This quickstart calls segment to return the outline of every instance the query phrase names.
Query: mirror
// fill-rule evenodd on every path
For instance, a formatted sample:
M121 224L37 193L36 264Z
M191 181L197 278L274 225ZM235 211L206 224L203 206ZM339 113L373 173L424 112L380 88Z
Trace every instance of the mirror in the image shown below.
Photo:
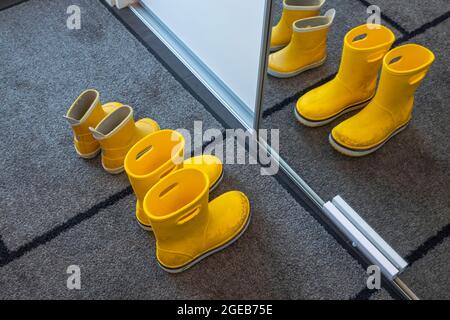
M337 151L330 134L340 123L354 116L365 107L353 108L325 123L306 126L296 110L297 101L312 90L333 80L339 70L345 39L349 39L349 46L360 48L373 43L372 30L362 30L369 23L381 22L388 30L379 38L386 52L374 52L367 59L372 63L382 63L383 57L397 38L394 47L409 42L418 42L434 51L440 50L429 29L438 25L439 19L412 23L406 13L393 4L382 8L383 20L380 15L380 8L367 7L366 1L348 0L274 0L221 1L199 0L184 1L170 0L140 0L141 6L132 8L191 71L247 129L268 129L268 133L279 132L278 145L273 149L284 173L324 214L326 202L339 195L403 257L423 244L432 233L440 229L446 220L450 184L446 170L448 166L448 119L443 98L438 95L426 97L426 92L437 92L432 84L441 85L439 92L447 92L445 74L431 70L424 80L425 71L409 79L410 85L423 81L416 94L416 104L421 104L421 112L415 113L412 121L404 131L375 152L359 158L346 156ZM305 57L297 58L297 52L280 54L293 38L283 35L282 29L292 25L300 46L311 45ZM316 31L320 39L311 42L306 35L310 29ZM278 24L285 8L298 12L284 16L288 21ZM393 62L396 68L408 67L408 59ZM426 52L415 56L426 62L431 55ZM270 135L263 143L270 149L273 140ZM330 103L343 98L336 94L328 99ZM379 70L375 70L372 84L376 86ZM439 119L430 120L432 114L440 111ZM406 54L402 51L393 55L391 60ZM348 32L359 26L363 26L361 30L354 31L346 38ZM432 190L432 196L423 196L426 190ZM315 56L310 50L323 50ZM300 62L314 57L303 66ZM437 132L433 127L443 129ZM174 15L174 11L184 13ZM306 15L299 19L294 17Z
M205 85L246 128L253 129L258 118L256 114L260 108L263 78L264 77L267 53L265 46L267 42L271 1L251 0L242 1L238 0L219 1L201 0L180 1L176 0L141 0L139 7L135 6L134 10L142 16L152 30L190 69Z
M372 15L363 1L327 0L320 9L320 15L324 15L331 9L336 9L336 15L328 34L326 60L319 62L317 66L301 73L283 78L270 75L266 79L261 121L261 128L280 130L280 155L297 184L304 187L319 205L340 195L403 257L417 251L427 240L448 223L449 197L450 191L448 147L448 115L447 104L440 93L449 91L445 88L446 79L435 61L424 80L421 73L417 78L423 81L415 93L415 108L409 125L373 153L360 157L350 157L335 150L330 141L330 134L335 127L364 109L354 110L341 116L326 124L315 127L309 127L301 123L295 113L297 101L307 93L333 79L340 68L344 39L347 33L354 28L366 24ZM414 42L429 49L438 56L447 54L440 41L448 42L444 36L435 38L430 18L413 22L407 15L420 15L420 6L413 8L407 13L399 9L399 5L386 5L380 8L384 15L382 24L393 32L397 40L391 49ZM272 26L276 25L280 19L283 8L283 0L275 0ZM399 63L399 67L422 61L429 61L430 54L423 50L423 54L416 53L410 62ZM354 41L361 47L370 35L358 37L355 33ZM384 57L374 55L370 58L375 61ZM445 33L445 26L439 26L439 32ZM437 17L441 14L437 9L432 16ZM402 95L401 90L397 90L396 95ZM292 5L297 1L285 1ZM409 27L400 27L407 22ZM386 33L386 42L391 37ZM330 97L329 104L334 102Z

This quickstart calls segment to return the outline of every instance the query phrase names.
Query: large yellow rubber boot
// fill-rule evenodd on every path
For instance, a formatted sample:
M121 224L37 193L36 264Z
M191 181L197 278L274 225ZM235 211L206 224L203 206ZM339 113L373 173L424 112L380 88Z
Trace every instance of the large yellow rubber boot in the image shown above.
M123 104L116 102L112 102L102 105L100 101L100 96L98 90L90 89L81 93L66 113L65 117L73 129L74 135L74 146L76 151L79 156L85 159L90 159L96 156L100 151L100 145L94 138L89 128L97 126L100 121Z
M102 165L105 170L112 174L117 174L124 171L124 160L127 153L135 143L147 135L159 130L159 126L154 120L147 118L142 119L136 122L134 121L133 110L130 106L121 106L106 117L94 128L91 127L90 129L94 137L100 144L102 152Z
M337 126L330 135L330 143L337 150L346 155L358 157L367 155L382 147L388 140L406 128L411 119L414 102L414 96L417 89L426 75L435 58L431 51L421 46L413 44L408 44L391 50L385 57L379 85L376 95L369 105L356 115Z
M293 31L292 38L289 44L281 50L270 55L268 65L268 73L274 77L283 78L293 77L307 70L320 66L325 62L327 54L327 38L330 27L334 19L336 11L331 8L325 15L298 20L293 25Z
M250 205L247 197L239 191L232 191L224 194L209 202L208 196L209 180L205 173L195 169L179 169L158 182L147 194L144 200L144 210L152 224L156 239L156 256L161 267L166 271L176 273L184 271L208 256L225 248L238 239L245 231L250 221Z
M392 31L383 26L369 24L356 27L345 35L343 51L340 68L335 78L329 82L319 87L312 90L301 97L298 101L295 110L295 114L300 123L309 127L316 127L326 125L345 113L362 108L372 99L375 93L378 76L382 64L383 58L390 48L395 40L395 36Z
M288 45L291 40L293 30L292 27L294 22L298 20L319 15L321 7L325 4L325 0L283 0L283 9L281 17L277 25L272 28L271 41L271 51L275 51L281 49L287 45Z
M136 204L136 218L140 226L144 229L149 231L152 230L151 224L144 212L142 204L146 193L160 180L172 172L184 168L195 168L202 171L208 176L210 183L210 191L216 188L220 182L223 176L223 166L221 162L217 157L210 155L197 156L183 161L184 157L185 141L184 137L178 132L173 130L162 130L149 135L142 139L130 149L126 156L124 163L125 169L137 199Z

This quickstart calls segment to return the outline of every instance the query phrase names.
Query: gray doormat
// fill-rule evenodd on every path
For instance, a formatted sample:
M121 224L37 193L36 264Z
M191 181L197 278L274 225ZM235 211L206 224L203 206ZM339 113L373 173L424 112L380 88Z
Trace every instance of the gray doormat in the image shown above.
M269 76L266 88L263 124L265 128L280 128L281 155L318 194L327 201L339 194L413 266L402 277L421 298L450 298L450 267L446 262L450 257L450 252L442 249L450 242L450 183L450 113L447 106L450 96L450 38L448 34L450 27L450 2L444 0L434 1L405 0L395 1L372 1L382 9L383 23L391 28L397 36L397 45L408 43L418 43L431 49L436 54L436 60L427 77L417 92L413 119L408 128L371 156L359 159L352 159L339 154L328 144L328 134L344 117L322 128L308 128L298 124L293 112L297 99L312 88L332 79L339 67L344 36L350 29L366 22L367 17L366 10L371 1L361 0L328 0L323 12L330 8L336 8L337 12L335 22L329 35L328 58L325 65L290 79L276 79ZM280 13L281 0L275 0L276 11L275 22Z
M74 154L70 129L62 116L79 93L92 86L101 92L103 101L117 100L134 106L137 118L150 117L158 121L162 128L193 128L193 120L202 120L204 129L222 127L99 2L88 0L31 0L25 3L0 12L0 88L2 97L0 130L6 138L0 140L1 183L0 188L0 299L43 299L57 298L106 299L245 299L346 299L354 297L365 287L365 271L272 177L264 177L259 174L259 166L241 165L226 166L224 182L211 198L234 188L245 192L251 200L253 219L248 230L240 240L226 250L210 257L186 272L178 275L167 274L157 266L154 255L155 241L153 235L139 229L134 218L134 198L125 175L111 176L102 170L99 159L84 161ZM66 26L66 8L73 4L79 5L82 11L82 30L68 30ZM66 287L67 269L71 264L81 267L82 289L70 291ZM372 298L390 298L383 290Z

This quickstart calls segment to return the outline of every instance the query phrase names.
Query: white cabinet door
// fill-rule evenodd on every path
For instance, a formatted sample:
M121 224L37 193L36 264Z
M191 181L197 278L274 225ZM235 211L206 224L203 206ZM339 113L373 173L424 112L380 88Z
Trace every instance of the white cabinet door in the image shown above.
M267 36L267 12L268 1L263 0L140 0L141 4L159 18L162 23L221 81L250 112L254 113L260 102L261 74L264 70L262 60L265 60L264 40Z

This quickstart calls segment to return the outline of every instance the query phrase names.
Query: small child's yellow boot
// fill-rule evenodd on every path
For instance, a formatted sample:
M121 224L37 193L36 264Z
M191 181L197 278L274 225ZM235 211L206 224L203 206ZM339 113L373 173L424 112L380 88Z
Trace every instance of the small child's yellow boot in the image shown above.
M133 109L129 106L124 105L115 110L106 117L94 128L90 127L93 136L100 144L102 152L102 165L105 170L112 174L117 174L124 171L124 160L127 153L135 143L147 135L159 130L159 126L154 120L147 118L142 119L136 122L134 120L133 113Z
M89 89L81 93L66 113L65 117L73 129L74 135L74 146L76 151L79 156L85 159L90 159L96 156L100 151L100 145L94 138L88 127L96 127L98 123L110 113L122 105L121 103L113 102L102 105L100 101L99 92L93 89Z
M127 154L124 163L125 169L137 199L136 204L136 218L140 226L144 229L149 231L152 230L150 222L144 213L143 206L143 201L146 194L158 181L172 172L182 168L195 168L203 172L207 175L210 182L209 190L211 191L218 186L223 176L223 166L221 162L217 157L210 155L204 155L191 158L183 161L184 157L185 139L179 132L172 130L160 130L142 139L131 148Z
M336 11L331 8L325 15L298 20L293 24L293 32L291 41L286 47L279 51L271 54L269 57L268 70L269 75L280 78L286 78L295 76L303 72L319 66L325 62L327 54L327 36L331 25L334 19Z
M206 174L202 171L190 168L186 168L177 171L165 177L152 187L145 197L144 202L144 210L153 227L156 239L156 255L160 266L167 272L176 273L184 271L208 256L213 254L229 246L244 233L250 221L250 207L248 199L243 193L236 191L226 193L209 202L209 180Z
M362 108L368 104L375 94L378 75L382 64L383 58L390 48L395 40L395 36L392 31L385 27L378 25L366 24L353 29L345 36L342 56L340 68L335 78L329 82L319 87L312 90L301 97L298 101L295 110L295 114L299 122L309 127L316 127L326 125L345 113Z
M294 22L300 19L311 17L319 15L321 7L325 4L325 0L283 0L283 9L281 17L277 25L272 28L271 41L271 51L275 51L281 49L287 45L288 45L291 40L293 30L292 27Z
M330 143L337 150L345 155L357 157L368 155L380 148L391 138L406 128L411 119L414 102L414 94L426 75L435 58L431 51L421 46L413 44L408 44L391 50L384 58L383 67L377 92L373 100L361 112L338 125L330 135Z

